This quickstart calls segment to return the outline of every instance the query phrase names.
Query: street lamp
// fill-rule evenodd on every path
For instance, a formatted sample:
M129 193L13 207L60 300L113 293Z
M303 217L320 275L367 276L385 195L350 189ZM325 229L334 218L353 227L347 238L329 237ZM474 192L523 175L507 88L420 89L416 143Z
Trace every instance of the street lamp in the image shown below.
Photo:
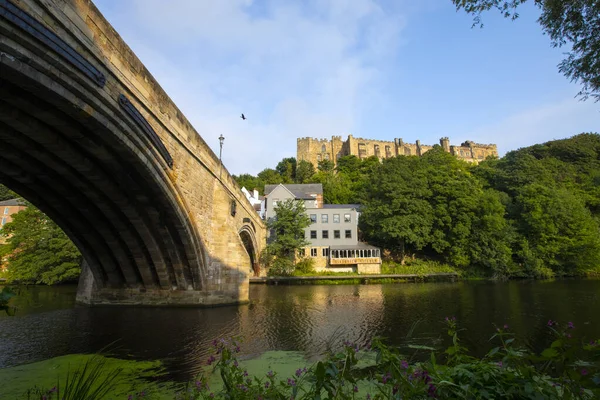
M224 139L225 139L222 134L221 134L219 138L218 137L220 144L220 152L219 156L220 164L220 178L221 180L222 170L222 151Z

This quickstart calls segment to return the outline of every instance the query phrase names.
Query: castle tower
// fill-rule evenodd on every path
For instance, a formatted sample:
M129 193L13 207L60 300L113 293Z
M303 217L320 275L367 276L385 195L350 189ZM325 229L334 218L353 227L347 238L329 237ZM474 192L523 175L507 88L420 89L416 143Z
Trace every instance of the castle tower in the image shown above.
M442 137L440 140L440 144L444 151L449 153L450 151L450 147L449 138L447 137Z

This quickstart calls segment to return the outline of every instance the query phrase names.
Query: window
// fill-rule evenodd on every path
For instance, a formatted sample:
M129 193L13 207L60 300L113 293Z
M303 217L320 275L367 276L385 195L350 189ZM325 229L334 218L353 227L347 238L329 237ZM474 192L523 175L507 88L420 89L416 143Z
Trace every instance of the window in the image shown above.
M272 204L273 204L273 208L277 207L277 206L279 199L275 198L274 197Z
M305 249L303 248L301 249L299 249L298 252L298 256L300 257L304 257L305 255Z
M323 230L322 233L322 239L327 239L329 238L328 234L328 230Z
M329 248L323 248L322 251L322 256L325 257L329 256Z
M325 153L324 155L324 159L327 160L331 159L330 158L329 153Z
M311 248L311 257L316 257L317 255L317 248Z
M351 239L352 237L352 231L350 230L345 230L345 238L347 239Z
M364 143L360 143L358 144L359 158L362 158L360 159L366 158L367 154L366 144Z
M340 239L340 230L334 230L334 238L336 239Z
M385 148L386 158L388 158L392 157L391 147L388 145L386 145Z
M335 223L339 223L340 221L340 215L338 214L333 214L333 222Z
M313 239L317 239L317 231L315 230L311 230L310 233L310 238Z
M321 154L317 154L317 161L321 161Z
M8 217L3 217L1 222L1 226L4 226L6 222L7 218Z
M379 145L374 145L374 154L376 157L380 157L380 149Z
M324 223L328 223L328 214L321 214L321 222Z
M316 223L317 221L317 215L315 214L310 214L310 217L311 223Z
M327 145L322 145L321 150L322 153L325 153L327 151L326 146Z
M9 207L5 207L4 212L5 215L9 213Z
M351 221L351 215L349 213L345 213L347 214L344 214L344 222L346 223L350 223Z

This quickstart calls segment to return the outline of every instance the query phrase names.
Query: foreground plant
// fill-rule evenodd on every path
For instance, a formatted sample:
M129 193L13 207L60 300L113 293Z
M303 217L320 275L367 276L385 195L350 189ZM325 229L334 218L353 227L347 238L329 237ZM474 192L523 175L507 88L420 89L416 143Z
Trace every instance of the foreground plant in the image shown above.
M27 396L27 400L98 400L105 399L107 395L121 380L122 368L116 368L108 369L106 365L106 359L99 356L95 356L90 359L81 367L73 371L67 372L65 379L59 379L54 387L48 390L41 389L36 387L28 391Z
M292 376L280 377L276 371L269 371L263 376L252 376L239 362L240 344L235 340L213 340L214 354L208 358L207 365L212 369L174 394L176 400L223 399L299 400L322 399L434 399L591 399L600 397L600 340L583 343L575 338L576 326L571 322L564 324L549 320L546 326L553 339L548 347L538 354L517 345L508 325L497 327L490 340L494 347L484 356L479 358L471 356L459 337L460 328L455 317L445 319L445 329L452 343L444 350L426 346L407 346L416 353L409 357L378 339L374 339L371 345L364 347L345 341L341 350L327 355L320 361L309 367L297 369ZM106 366L100 362L88 362L83 369L67 377L66 381L47 391L30 391L29 399L53 400L58 399L104 399L111 387L118 383L121 370L111 370L108 374L102 371ZM127 400L154 399L151 394L140 390L127 396ZM209 386L209 374L217 374L222 384L217 388ZM423 357L423 351L429 352L429 357ZM419 359L424 361L414 361L415 355L419 355Z
M600 374L596 360L600 354L600 346L598 340L582 345L572 336L576 326L570 322L563 326L554 321L548 321L548 328L554 339L550 346L539 354L516 346L514 336L507 325L497 328L490 341L496 345L482 358L472 357L461 343L457 320L453 317L445 320L447 333L451 339L451 345L443 351L424 346L412 346L416 351L429 350L431 355L427 361L415 362L400 353L396 348L388 346L377 338L367 349L345 341L341 352L329 355L309 368L298 369L294 376L279 379L276 372L271 371L264 377L252 377L239 365L236 355L239 351L239 344L223 340L214 343L216 353L207 360L223 380L223 388L217 391L211 389L203 378L178 396L182 399L399 399L421 399L425 398L452 399L460 398L479 399L505 398L510 399L591 399L600 396ZM376 360L358 367L359 360L364 357L372 359L374 354ZM588 355L584 360L579 354Z

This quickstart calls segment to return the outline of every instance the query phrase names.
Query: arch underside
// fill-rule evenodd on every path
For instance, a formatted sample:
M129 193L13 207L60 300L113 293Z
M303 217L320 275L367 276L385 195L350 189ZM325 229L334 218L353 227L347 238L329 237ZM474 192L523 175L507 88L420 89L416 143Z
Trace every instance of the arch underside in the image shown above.
M125 143L122 138L133 133L108 126L102 118L106 117L106 110L84 109L61 91L0 64L0 181L36 205L59 225L73 241L82 253L91 270L96 285L100 288L128 288L198 290L203 288L204 265L202 246L186 212L169 179L165 164L158 161L160 157L147 140L136 138ZM116 116L114 112L110 118L127 119L125 115Z
M258 257L258 247L255 235L253 231L250 227L246 225L240 229L239 234L241 240L248 254L250 262L249 270L253 271L254 275L258 276L260 272L259 268Z

